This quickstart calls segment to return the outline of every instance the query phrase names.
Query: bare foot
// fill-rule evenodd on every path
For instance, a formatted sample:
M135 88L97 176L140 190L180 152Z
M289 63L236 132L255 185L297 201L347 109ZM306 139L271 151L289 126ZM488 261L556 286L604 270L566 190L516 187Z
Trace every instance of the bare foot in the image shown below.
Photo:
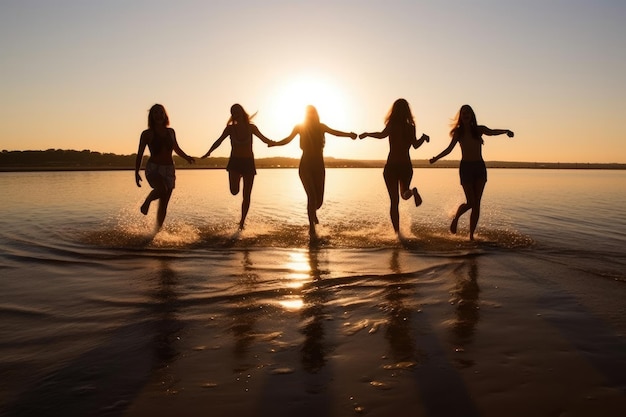
M417 188L414 188L413 187L412 192L415 202L416 207L419 207L422 203L422 199L418 192Z
M140 210L143 215L147 215L149 210L150 203L151 202L147 201L141 206Z
M457 233L457 229L458 219L455 217L452 222L450 226L450 231L452 234L456 234Z

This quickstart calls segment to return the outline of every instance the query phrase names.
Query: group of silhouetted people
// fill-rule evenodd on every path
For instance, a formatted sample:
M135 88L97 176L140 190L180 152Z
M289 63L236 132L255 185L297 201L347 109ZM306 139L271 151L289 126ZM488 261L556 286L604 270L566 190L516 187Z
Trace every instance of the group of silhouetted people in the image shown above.
M262 134L241 105L235 103L230 110L231 115L223 132L202 158L206 158L230 136L231 154L226 168L229 174L230 191L234 195L238 195L243 178L243 198L239 229L243 230L250 204L250 198L256 172L252 143L255 135L270 147L285 145L299 135L302 154L299 166L299 175L307 196L307 211L309 222L309 233L311 240L317 239L315 226L319 223L317 211L323 205L325 174L323 154L326 133L340 137L357 138L357 134L335 130L320 122L316 108L311 105L307 106L304 122L295 126L287 137L279 141L272 141ZM399 235L399 201L413 198L417 207L423 202L416 187L410 188L413 170L409 152L411 147L416 149L431 139L424 133L418 140L414 118L406 99L399 99L394 102L386 118L384 129L380 132L364 132L358 136L362 139L368 137L379 139L389 138L389 152L383 173L390 200L390 217L395 232ZM141 187L141 177L139 173L146 145L151 152L145 168L145 176L152 189L139 210L146 215L151 202L158 199L157 228L161 227L165 218L170 197L175 186L175 171L172 153L175 152L189 163L196 162L179 147L174 130L169 127L169 119L163 105L156 104L150 108L148 116L148 128L141 133L135 168L136 184ZM461 146L462 158L459 169L461 183L467 201L459 206L450 226L451 233L456 233L458 221L461 215L471 209L469 240L473 240L480 213L480 204L487 177L486 167L482 157L482 135L491 136L505 134L513 138L513 132L505 129L490 129L477 123L475 113L469 105L462 105L450 130L451 142L440 154L430 159L431 164L450 153L457 143Z

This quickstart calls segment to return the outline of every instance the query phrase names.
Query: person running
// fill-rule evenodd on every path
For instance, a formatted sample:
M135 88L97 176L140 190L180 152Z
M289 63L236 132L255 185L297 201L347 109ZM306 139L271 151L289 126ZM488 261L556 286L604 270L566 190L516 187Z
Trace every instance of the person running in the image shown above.
M300 135L300 146L302 154L299 166L299 175L307 196L307 211L309 223L309 233L311 240L317 239L315 225L319 223L316 212L323 204L325 180L325 169L323 151L326 133L340 137L349 137L353 139L357 139L357 134L353 132L349 133L333 129L320 122L319 114L314 106L308 105L305 111L305 119L303 123L295 126L289 136L271 146L280 146L290 143L296 135Z
M252 143L253 135L258 137L265 143L269 145L276 143L263 135L259 130L257 126L250 122L254 115L250 116L248 114L240 104L233 104L230 109L231 115L224 130L219 138L215 141L206 154L201 157L203 159L208 157L214 150L218 148L227 137L230 137L231 145L231 154L226 169L229 174L229 179L230 191L233 196L239 194L241 181L243 178L243 198L241 212L241 218L239 224L239 230L243 230L245 222L250 206L252 189L256 172Z
M515 133L506 129L491 129L485 126L477 124L476 116L471 106L465 104L460 109L450 131L451 141L447 148L436 156L430 159L431 164L450 153L458 143L461 149L462 155L459 170L460 180L467 201L459 206L450 226L450 232L456 235L458 222L461 215L471 209L469 236L470 240L474 240L474 234L479 220L482 195L487 181L487 172L485 163L482 157L482 148L483 142L482 135L492 136L504 134L512 138Z
M175 167L171 152L175 152L191 164L196 161L188 155L178 146L174 129L169 127L169 118L163 105L155 104L149 109L148 120L148 128L141 133L135 166L135 178L137 186L141 187L142 179L139 172L146 146L150 149L150 156L145 167L145 176L152 190L146 198L140 209L142 214L147 215L151 202L158 199L159 203L157 214L157 229L161 228L165 219L170 198L175 185Z
M415 149L431 139L425 133L417 140L415 122L408 102L401 98L394 102L386 118L384 131L379 132L363 133L358 137L362 139L368 137L379 139L389 138L389 152L383 173L384 178L390 199L390 216L395 233L399 236L399 199L409 200L413 196L416 207L422 204L422 200L416 187L410 188L413 172L409 151L412 145Z

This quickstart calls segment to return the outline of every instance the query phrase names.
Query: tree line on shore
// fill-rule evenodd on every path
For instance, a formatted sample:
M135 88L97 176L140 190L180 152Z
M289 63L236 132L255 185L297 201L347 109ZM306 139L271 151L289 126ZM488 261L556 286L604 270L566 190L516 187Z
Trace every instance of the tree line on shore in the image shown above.
M49 149L44 151L38 150L14 151L3 150L0 154L0 170L5 171L36 170L75 170L134 169L136 154L122 155L85 150L80 151L74 150ZM626 169L626 164L576 163L515 162L497 161L486 161L487 166L491 168L535 168L558 169ZM383 168L385 160L359 160L325 157L326 168ZM177 168L190 169L196 168L203 169L216 169L225 168L228 161L227 157L212 157L205 159L196 159L196 164L189 165L175 154L174 158ZM286 157L256 158L256 168L298 168L299 159ZM445 168L458 167L459 161L449 160L438 163L434 168ZM432 167L427 160L413 160L413 166L417 168L424 167Z
M11 151L3 150L0 154L0 168L6 171L13 169L17 170L30 168L39 169L135 169L136 153L128 155L122 155L85 150L80 151L74 150L49 149L44 151L37 150L17 151ZM226 168L228 157L213 157L205 159L196 158L196 163L190 166L181 158L174 154L173 158L178 168ZM298 167L299 159L284 157L272 157L270 158L260 158L255 161L258 168L284 167ZM365 167L370 165L368 161L337 160L332 158L327 158L330 166L340 166ZM380 161L371 161L375 165ZM149 157L144 156L144 163Z

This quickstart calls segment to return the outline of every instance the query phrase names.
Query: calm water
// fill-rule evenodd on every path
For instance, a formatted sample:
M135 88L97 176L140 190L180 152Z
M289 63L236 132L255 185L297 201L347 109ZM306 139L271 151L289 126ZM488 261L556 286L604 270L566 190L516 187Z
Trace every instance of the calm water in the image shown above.
M233 386L253 390L253 370L272 369L274 373L321 375L339 366L330 353L355 348L353 335L378 332L389 346L371 362L380 367L419 363L405 319L431 306L436 328L449 325L448 314L459 319L442 350L452 349L474 337L479 319L473 312L449 310L451 296L477 306L479 276L482 303L489 299L489 288L534 286L566 286L573 294L588 294L588 308L598 308L607 318L623 316L623 288L626 283L626 171L490 170L476 242L467 242L467 216L461 220L457 237L448 233L449 220L463 198L456 169L416 169L413 181L425 201L419 209L403 201L400 213L404 243L397 243L388 216L388 198L380 169L327 169L325 204L319 212L321 245L309 248L304 195L296 169L258 170L246 230L236 235L241 199L230 195L225 170L178 170L177 183L163 231L152 236L156 203L146 217L138 212L149 187L136 188L132 171L0 173L2 196L0 224L0 409L11 415L35 415L61 409L65 415L132 414L133 398L147 386L160 386L164 392L179 392L183 384L172 368L198 365L191 360L195 355L221 355L206 381L184 382L193 386ZM282 358L285 352L297 352L298 361ZM249 380L232 379L247 372ZM127 376L121 383L116 376L124 371ZM602 294L613 294L616 299L607 301ZM106 395L101 395L101 386L109 387ZM451 284L460 273L461 281Z

